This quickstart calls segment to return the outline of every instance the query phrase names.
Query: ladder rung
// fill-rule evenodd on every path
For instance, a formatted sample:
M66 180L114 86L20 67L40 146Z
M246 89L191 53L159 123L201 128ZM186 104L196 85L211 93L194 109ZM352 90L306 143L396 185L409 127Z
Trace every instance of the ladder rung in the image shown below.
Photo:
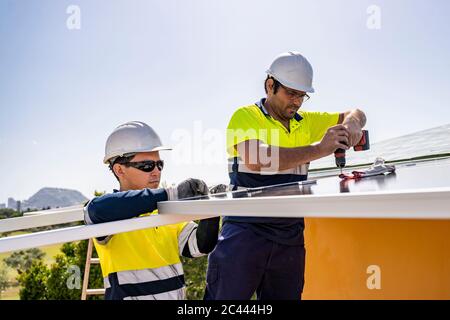
M92 256L93 244L93 240L89 238L89 241L86 256L86 261L84 274L85 276L83 280L83 284L81 296L81 300L86 300L87 296L98 295L104 295L105 293L105 289L88 289L89 276L91 265L92 264L99 264L100 262L99 258L93 258Z
M87 289L86 292L87 295L100 295L105 294L105 289Z

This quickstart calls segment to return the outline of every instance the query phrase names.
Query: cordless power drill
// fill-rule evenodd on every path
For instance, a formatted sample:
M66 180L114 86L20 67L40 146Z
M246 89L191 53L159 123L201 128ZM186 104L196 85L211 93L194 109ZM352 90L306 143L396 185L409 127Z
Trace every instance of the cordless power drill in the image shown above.
M364 151L369 149L370 148L369 139L369 135L367 130L362 130L363 135L362 136L361 140L353 147L354 151ZM342 169L345 167L346 163L345 154L345 150L343 149L337 149L335 152L335 159L336 165L339 169L340 168L342 174Z

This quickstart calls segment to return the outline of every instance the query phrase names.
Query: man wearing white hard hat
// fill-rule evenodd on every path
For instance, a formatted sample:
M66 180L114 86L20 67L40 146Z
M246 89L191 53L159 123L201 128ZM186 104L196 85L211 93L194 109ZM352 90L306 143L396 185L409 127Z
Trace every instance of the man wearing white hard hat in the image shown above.
M227 151L229 155L229 169L230 183L233 189L259 187L307 180L309 162L329 155L339 148L346 149L357 144L362 136L362 128L367 121L363 112L357 109L341 113L315 112L299 110L314 91L312 84L313 70L307 59L298 52L288 52L277 56L268 70L264 86L267 96L254 104L242 107L235 111L228 125L227 140ZM256 291L257 299L301 299L304 283L305 253L303 232L304 228L304 218L296 218L234 217L230 216L223 219L223 225L217 246L209 256L205 299L250 299Z
M105 298L109 300L154 300L185 299L185 286L183 269L180 259L180 255L191 258L205 255L213 249L217 241L220 217L201 220L198 225L193 222L162 226L96 238L94 242L99 258L104 278ZM120 190L93 199L85 207L85 223L93 224L128 219L157 213L157 203L161 201L174 200L208 194L208 188L203 181L196 179L189 179L174 187L158 188L164 163L160 158L159 151L171 149L164 146L155 131L145 123L136 121L126 123L116 128L106 141L104 163L108 165L120 184Z

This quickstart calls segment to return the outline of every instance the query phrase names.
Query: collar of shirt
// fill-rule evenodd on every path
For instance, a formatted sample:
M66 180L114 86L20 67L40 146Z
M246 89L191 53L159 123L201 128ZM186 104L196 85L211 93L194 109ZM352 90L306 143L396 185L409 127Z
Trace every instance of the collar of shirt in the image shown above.
M296 130L294 129L298 128L299 122L304 118L297 112L294 117L294 118L290 120L290 125L291 131ZM261 111L266 117L271 117L264 105L266 100L266 98L261 98L260 100L255 103Z
M258 106L265 116L270 116L270 115L264 105L266 100L266 98L262 98L254 104L256 104ZM294 117L294 119L298 122L302 120L304 118L297 112Z

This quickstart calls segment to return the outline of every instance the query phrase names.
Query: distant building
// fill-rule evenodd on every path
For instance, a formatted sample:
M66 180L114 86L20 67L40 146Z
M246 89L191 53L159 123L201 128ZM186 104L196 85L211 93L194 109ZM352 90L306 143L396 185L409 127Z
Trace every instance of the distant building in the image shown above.
M0 203L0 209L5 209L6 208L6 204Z
M17 203L16 200L15 200L12 198L8 198L7 203L7 208L14 209L15 211L17 207Z
M21 212L21 201L16 201L16 210L17 212Z

